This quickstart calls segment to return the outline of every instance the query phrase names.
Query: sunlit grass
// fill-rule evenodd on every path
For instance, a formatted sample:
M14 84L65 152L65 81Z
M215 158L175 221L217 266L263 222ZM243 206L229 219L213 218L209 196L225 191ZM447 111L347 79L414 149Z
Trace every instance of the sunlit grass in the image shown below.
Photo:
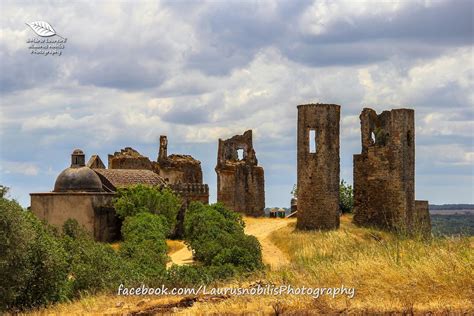
M284 267L275 273L270 273L271 279L300 286L323 287L338 287L342 285L356 288L356 297L349 302L342 299L328 300L327 304L339 309L348 306L377 311L404 310L438 310L446 308L467 310L474 301L474 253L471 238L438 238L428 241L408 239L374 230L356 227L351 222L351 217L343 216L340 230L327 232L305 232L295 231L294 223L272 234L270 239L291 258L291 265Z

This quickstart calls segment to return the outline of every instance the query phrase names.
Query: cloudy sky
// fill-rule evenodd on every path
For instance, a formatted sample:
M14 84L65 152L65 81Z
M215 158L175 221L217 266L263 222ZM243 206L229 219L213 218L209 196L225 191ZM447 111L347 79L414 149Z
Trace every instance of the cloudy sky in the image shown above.
M129 145L152 159L156 159L159 135L168 134L169 153L189 153L202 162L205 182L210 185L211 200L216 200L216 161L217 141L253 128L255 149L260 163L265 169L267 206L288 206L292 187L296 180L296 104L313 102L336 103L342 106L341 129L341 177L352 184L352 155L360 152L359 114L363 107L371 107L378 111L401 107L415 108L416 117L416 199L429 199L431 203L474 203L474 114L473 5L471 1L211 1L120 2L116 1L74 2L67 1L27 2L0 0L0 15L0 183L12 188L10 196L29 206L29 192L51 191L58 173L69 165L73 148L82 148L88 157L98 153L105 162L108 154ZM26 40L37 37L25 22L48 21L67 42L62 56L31 55Z

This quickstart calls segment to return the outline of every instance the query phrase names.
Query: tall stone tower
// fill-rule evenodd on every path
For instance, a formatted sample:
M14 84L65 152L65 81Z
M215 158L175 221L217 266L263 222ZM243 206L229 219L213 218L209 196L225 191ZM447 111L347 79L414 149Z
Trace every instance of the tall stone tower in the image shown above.
M410 232L416 228L425 233L429 234L431 226L429 222L428 203L420 201L415 202L415 132L414 109L394 109L390 111L384 111L379 115L373 110L365 107L360 115L361 127L361 137L362 149L361 154L354 155L354 223L363 226L373 226L386 229Z
M298 106L297 157L297 190L298 202L297 229L318 229L325 230L339 228L339 189L340 173L339 138L340 106L333 104L306 104Z

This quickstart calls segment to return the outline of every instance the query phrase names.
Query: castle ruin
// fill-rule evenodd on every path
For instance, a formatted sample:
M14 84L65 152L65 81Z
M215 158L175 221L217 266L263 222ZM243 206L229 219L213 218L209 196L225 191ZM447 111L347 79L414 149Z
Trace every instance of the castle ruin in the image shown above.
M248 130L242 135L236 135L229 139L225 140L219 139L218 144L217 164L215 168L217 175L217 201L221 202L231 209L237 212L252 216L263 216L265 204L264 175L264 169L258 163L253 146L252 139L252 131Z
M297 228L306 230L317 229L326 230L339 228L339 181L340 177L339 136L340 106L333 104L306 104L298 106L297 149L297 189L298 199Z
M379 115L373 110L365 107L360 115L362 149L361 154L354 155L353 169L354 187L354 223L361 226L372 226L384 229L406 232L421 231L424 235L429 234L431 225L429 221L428 201L415 201L415 140L414 109L394 109L390 111L384 111Z
M108 169L98 155L92 155L86 165L83 150L75 149L71 156L71 166L63 171L57 178L52 192L38 193L31 193L31 209L39 218L47 221L51 224L60 227L69 218L75 219L98 241L111 241L119 238L121 222L117 216L113 207L113 202L116 192L120 188L139 184L162 187L168 187L181 197L182 205L177 217L178 222L175 231L175 236L181 236L183 232L183 223L186 209L190 202L197 201L207 204L209 200L209 192L208 185L203 183L201 166L199 161L188 155L167 155L167 143L166 136L161 136L159 155L157 161L152 161L129 146L108 156Z

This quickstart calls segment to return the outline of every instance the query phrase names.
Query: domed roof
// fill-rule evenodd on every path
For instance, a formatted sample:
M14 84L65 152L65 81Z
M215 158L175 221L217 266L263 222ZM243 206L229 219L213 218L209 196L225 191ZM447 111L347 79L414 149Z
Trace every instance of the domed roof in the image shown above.
M56 180L53 192L97 192L102 191L102 183L98 175L90 168L84 165L84 155L82 151L78 149L75 149L71 156L71 167L64 170L60 173Z

